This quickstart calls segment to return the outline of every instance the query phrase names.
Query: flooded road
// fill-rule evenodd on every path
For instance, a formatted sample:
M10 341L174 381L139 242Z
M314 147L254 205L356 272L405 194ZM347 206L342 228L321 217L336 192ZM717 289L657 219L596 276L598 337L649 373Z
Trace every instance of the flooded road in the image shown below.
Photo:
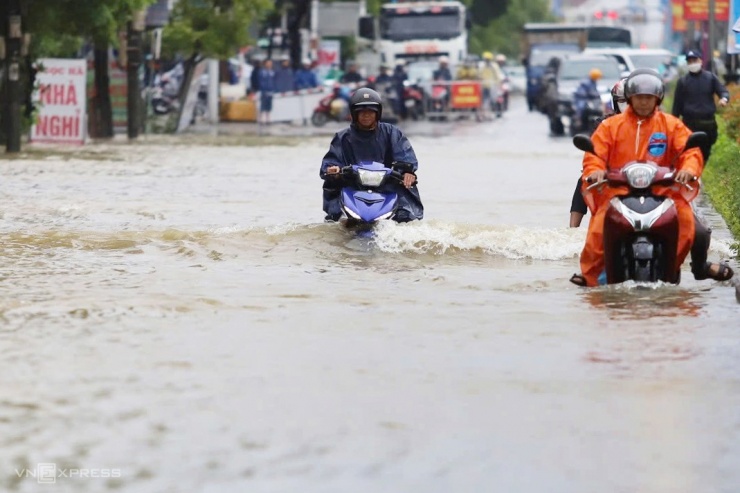
M323 223L318 166L331 138L325 135L272 146L206 145L195 135L169 144L152 137L137 144L90 145L75 155L34 152L21 159L2 160L0 350L0 490L23 492L200 492L433 493L505 491L528 492L737 492L740 478L740 327L734 291L722 283L694 281L685 264L682 285L639 289L628 286L582 290L566 281L577 268L586 228L567 229L570 200L580 168L580 153L565 139L548 137L546 119L517 100L503 119L486 123L419 123L406 129L420 161L419 183L427 218L418 224L383 225L375 242L355 238L335 225ZM715 230L709 259L728 258L732 240L716 213L702 206Z

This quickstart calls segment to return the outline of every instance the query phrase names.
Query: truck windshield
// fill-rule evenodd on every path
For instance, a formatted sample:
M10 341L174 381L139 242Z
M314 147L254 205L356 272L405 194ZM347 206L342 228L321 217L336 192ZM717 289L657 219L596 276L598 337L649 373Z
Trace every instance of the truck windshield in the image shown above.
M530 55L529 64L531 66L546 66L552 58L561 58L566 54L579 52L580 48L576 45L554 45L548 49L533 48Z
M396 41L414 39L450 39L461 35L461 27L460 14L452 12L438 13L426 12L422 13L412 13L397 15L382 13L380 27L382 38Z

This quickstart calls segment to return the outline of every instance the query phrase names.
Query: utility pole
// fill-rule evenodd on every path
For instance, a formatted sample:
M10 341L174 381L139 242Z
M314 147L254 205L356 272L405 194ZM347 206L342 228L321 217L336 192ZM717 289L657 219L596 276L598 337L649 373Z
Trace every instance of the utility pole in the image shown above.
M141 89L139 82L139 71L142 61L142 33L144 29L146 14L146 10L141 10L133 13L132 18L127 27L127 133L129 139L134 139L138 137L142 121Z
M21 130L21 113L22 85L20 79L20 66L22 39L21 13L20 0L9 0L7 7L6 52L5 56L6 64L6 103L5 110L6 126L6 152L11 153L20 152Z

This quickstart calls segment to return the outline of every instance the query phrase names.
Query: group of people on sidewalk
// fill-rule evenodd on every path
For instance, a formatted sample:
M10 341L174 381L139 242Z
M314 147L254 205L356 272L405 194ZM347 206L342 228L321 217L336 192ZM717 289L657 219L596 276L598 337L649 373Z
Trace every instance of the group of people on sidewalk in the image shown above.
M258 123L269 124L274 94L318 87L319 83L317 75L313 69L311 59L302 60L301 67L296 70L293 69L289 58L281 58L280 68L275 69L273 59L254 60L247 90L248 95L259 93L260 98Z

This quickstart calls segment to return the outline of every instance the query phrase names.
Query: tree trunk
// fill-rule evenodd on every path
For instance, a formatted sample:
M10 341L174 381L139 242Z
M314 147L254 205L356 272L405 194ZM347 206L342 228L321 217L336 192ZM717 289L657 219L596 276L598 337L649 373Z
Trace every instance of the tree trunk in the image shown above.
M300 67L302 55L301 50L301 42L300 29L303 25L309 11L310 5L310 0L294 0L293 5L294 9L289 18L288 31L290 49L291 65L295 68Z
M112 107L110 93L109 60L108 51L108 43L96 42L94 50L94 76L95 88L93 102L93 107L94 111L92 128L90 130L91 135L96 138L110 138L114 136Z

